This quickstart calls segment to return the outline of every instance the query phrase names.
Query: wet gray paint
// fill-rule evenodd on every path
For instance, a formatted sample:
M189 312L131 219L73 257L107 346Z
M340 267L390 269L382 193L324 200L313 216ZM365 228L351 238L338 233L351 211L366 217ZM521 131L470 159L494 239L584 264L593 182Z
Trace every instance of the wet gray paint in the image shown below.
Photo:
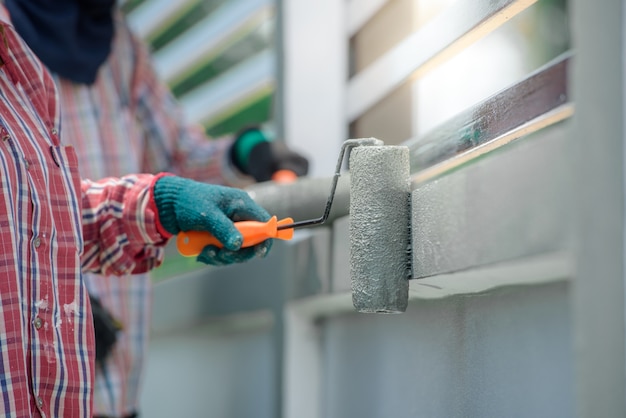
M405 311L408 303L408 254L410 229L409 224L409 203L410 185L409 148L402 146L371 146L355 148L350 155L351 176L350 189L350 268L353 304L359 312L397 313Z
M417 279L518 259L563 251L572 245L575 202L571 187L572 169L566 158L571 151L570 125L568 121L543 130L516 143L509 144L490 157L478 160L457 171L425 184L412 192L412 278Z

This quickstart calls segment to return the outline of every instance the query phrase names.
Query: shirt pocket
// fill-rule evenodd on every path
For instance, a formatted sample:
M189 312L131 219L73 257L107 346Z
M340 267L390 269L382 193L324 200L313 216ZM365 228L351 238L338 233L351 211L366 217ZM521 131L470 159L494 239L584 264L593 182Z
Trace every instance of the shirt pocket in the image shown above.
M55 214L55 219L63 221L57 223L56 227L59 237L63 237L68 241L70 236L76 241L76 247L81 254L83 248L82 225L82 200L81 179L78 168L78 159L73 146L50 146L50 152L53 160L58 170L52 170L50 181L57 186L50 192L56 195L51 197L57 202L52 209Z

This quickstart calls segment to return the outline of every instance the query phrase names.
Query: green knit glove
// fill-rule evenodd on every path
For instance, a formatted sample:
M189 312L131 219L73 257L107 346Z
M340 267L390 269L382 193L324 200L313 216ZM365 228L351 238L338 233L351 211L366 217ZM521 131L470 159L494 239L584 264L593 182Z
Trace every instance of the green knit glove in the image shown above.
M270 250L273 240L267 240L253 247L241 248L243 239L240 233L234 226L235 221L251 220L264 222L270 220L270 215L260 206L253 201L245 191L233 188L202 183L175 176L165 176L158 179L155 183L153 191L155 201L162 226L168 232L175 235L182 231L198 230L211 232L223 245L223 249L215 246L206 246L196 259L201 262L213 265L224 265L247 261L257 256L264 257Z
M275 173L280 170L285 170L293 172L296 176L303 176L307 174L309 164L307 159L302 155L292 150L282 141L271 141L263 131L253 127L245 129L238 134L231 148L231 159L236 167L244 173L250 175L258 182L262 182L270 180Z

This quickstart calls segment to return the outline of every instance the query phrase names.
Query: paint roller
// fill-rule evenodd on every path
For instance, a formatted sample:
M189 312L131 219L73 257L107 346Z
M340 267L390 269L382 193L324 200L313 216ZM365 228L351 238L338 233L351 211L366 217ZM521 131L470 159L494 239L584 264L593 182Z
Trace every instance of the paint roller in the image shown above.
M350 156L350 265L353 303L358 312L394 313L405 312L408 301L408 280L410 273L410 209L409 152L406 146L385 146L379 139L367 138L346 140L342 146L323 215L318 218L295 222L290 217L278 220L275 216L267 222L243 221L234 223L244 237L244 247L255 245L269 238L288 240L292 238L294 229L322 224L328 219L346 151L352 149ZM209 232L187 231L177 235L177 246L180 253L186 256L197 256L206 245L221 245Z
M411 271L410 236L410 182L409 149L404 146L371 146L355 148L350 156L350 269L353 305L359 312L372 313L400 313L406 310L408 302L408 290Z

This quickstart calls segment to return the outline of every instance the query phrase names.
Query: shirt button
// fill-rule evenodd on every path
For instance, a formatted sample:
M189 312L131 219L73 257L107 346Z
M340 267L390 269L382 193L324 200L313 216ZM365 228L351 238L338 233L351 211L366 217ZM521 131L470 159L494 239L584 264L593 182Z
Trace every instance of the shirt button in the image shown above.
M40 408L42 407L44 402L43 403L43 399L39 396L37 396L36 399L37 406Z
M6 134L5 133L2 137L2 140L5 141L9 140L10 139L10 135Z
M24 158L24 164L26 169L29 169L30 165L30 164L27 159Z
M41 244L41 240L40 237L36 237L34 241L34 244L35 248L39 248Z
M34 325L37 330L41 329L41 328L43 325L43 321L40 317L36 317L34 321Z
M57 135L58 133L57 129L55 128L54 127L51 131L51 132L53 135Z

